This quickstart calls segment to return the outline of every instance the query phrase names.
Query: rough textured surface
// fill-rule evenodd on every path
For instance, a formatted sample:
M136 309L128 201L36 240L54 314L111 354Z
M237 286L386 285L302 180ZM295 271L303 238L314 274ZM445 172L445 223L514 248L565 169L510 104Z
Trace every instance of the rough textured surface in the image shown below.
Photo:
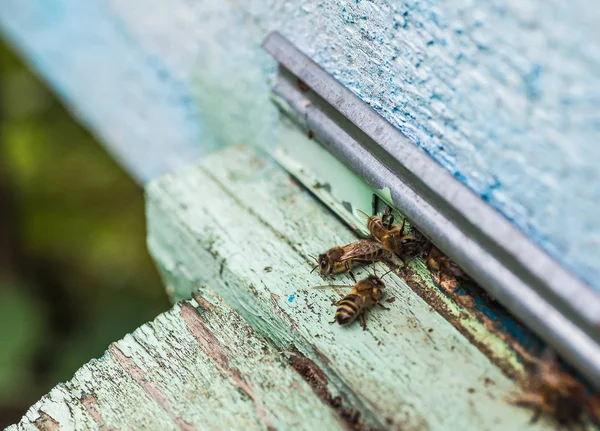
M310 271L315 262L308 255L322 252L326 247L354 240L350 231L277 166L244 147L236 147L210 156L197 166L164 177L150 185L147 192L148 206L149 245L174 299L187 298L196 287L207 285L213 288L259 332L283 351L299 352L318 366L320 379L326 378L328 390L350 408L357 409L368 425L381 428L416 429L519 429L527 424L531 413L506 404L505 398L516 388L485 356L402 280L392 275L386 277L389 311L375 309L367 314L367 331L362 331L358 324L345 328L328 324L335 310L331 304L343 293L335 290L315 290L310 287L327 283ZM478 325L457 307L456 316L465 326ZM495 336L479 325L479 339ZM341 276L336 283L351 282ZM368 270L359 271L356 276L364 276Z
M326 404L289 362L299 360L295 354L277 351L251 329L239 315L232 310L213 292L205 291L197 299L179 304L110 347L104 356L82 367L70 382L57 386L30 409L20 423L10 428L15 431L36 428L43 430L68 429L151 429L155 430L276 429L344 429L346 422L338 412Z
M268 101L269 83L275 67L258 46L268 31L277 29L434 157L439 162L509 218L559 260L600 291L600 219L600 171L596 168L600 147L595 144L600 138L600 54L599 5L581 0L567 2L535 0L487 1L454 0L443 2L409 0L405 2L264 0L241 2L174 0L167 5L162 1L65 0L58 1L0 0L0 26L85 121L103 136L119 158L144 181L169 168L189 162L195 156L225 143L270 143L276 133L276 113Z
M497 358L499 364L514 363L512 355L507 355L506 343L511 345L515 343L537 351L543 348L543 344L538 337L492 298L486 291L469 283L461 283L454 289L440 288L439 284L440 279L432 276L423 259L415 258L410 261L407 269L412 275L408 278L409 284L418 295L424 298L468 337L473 340L492 357ZM279 129L279 137L276 149L272 154L279 164L330 209L362 238L370 234L363 220L357 213L357 209L369 214L372 210L373 189L317 143L313 142L302 129L292 124L283 117ZM258 205L272 209L272 202L264 201ZM396 217L397 223L402 223L403 215L397 212ZM245 187L238 187L243 196ZM257 206L257 202L248 202L252 206ZM460 318L466 313L470 319ZM294 218L292 209L288 218Z

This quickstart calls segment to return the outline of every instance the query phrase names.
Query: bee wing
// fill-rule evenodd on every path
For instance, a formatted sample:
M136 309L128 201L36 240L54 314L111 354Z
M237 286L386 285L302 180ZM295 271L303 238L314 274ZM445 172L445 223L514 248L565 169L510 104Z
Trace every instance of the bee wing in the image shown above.
M338 288L352 288L355 286L347 285L321 285L319 286L314 286L311 288L316 289L321 289Z
M355 208L357 218L361 221L367 226L370 218L370 216L361 210L357 208Z
M360 240L356 242L348 245L344 247L344 253L340 256L339 261L341 262L352 259L359 260L365 257L373 254L380 250L382 246L378 243L374 241L370 240Z

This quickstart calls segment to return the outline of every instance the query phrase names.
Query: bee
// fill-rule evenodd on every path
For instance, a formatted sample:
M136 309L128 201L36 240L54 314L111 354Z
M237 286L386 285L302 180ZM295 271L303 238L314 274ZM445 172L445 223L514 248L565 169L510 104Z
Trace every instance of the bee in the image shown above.
M537 372L528 378L524 383L527 392L510 400L512 404L533 409L534 414L530 422L535 423L543 413L551 415L559 425L569 428L573 425L582 425L585 412L593 417L593 411L587 412L593 403L589 403L587 391L583 384L567 373L561 370L553 352L546 350L541 360L527 354L523 357L531 364L536 366Z
M432 245L425 251L422 256L426 263L427 268L431 271L433 280L445 290L449 292L454 292L459 284L459 279L467 281L473 281L457 264L444 254L436 247Z
M376 305L378 305L387 310L388 308L382 305L380 301L384 294L385 283L376 275L369 275L368 277L357 282L354 286L340 285L317 286L314 288L353 288L352 291L334 304L337 308L333 320L330 324L338 323L342 326L347 326L359 318L363 329L366 330L366 323L364 315L365 311Z
M445 255L436 247L432 245L424 256L428 269L435 272L448 274L458 278L469 279L470 277L453 261Z
M311 273L318 268L321 274L331 276L343 272L348 272L354 280L354 276L351 271L353 266L357 263L373 262L389 259L389 254L379 243L370 239L362 239L355 242L342 246L332 248L326 252L318 256L317 261L317 265L312 269Z
M376 195L374 195L373 204L373 215L369 216L360 210L357 210L367 225L370 232L371 238L380 243L384 249L399 256L404 261L404 257L411 257L415 255L423 243L423 238L413 233L409 234L405 232L405 228L406 218L403 219L401 227L393 224L394 218L389 205L385 209L384 214L380 217L376 215Z

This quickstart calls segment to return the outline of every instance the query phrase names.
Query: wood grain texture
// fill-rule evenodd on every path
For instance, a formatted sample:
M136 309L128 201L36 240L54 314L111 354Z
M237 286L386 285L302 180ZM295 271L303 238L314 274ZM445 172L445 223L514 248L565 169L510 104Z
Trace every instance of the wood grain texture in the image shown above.
M305 379L290 363L306 360L293 353L279 352L271 346L213 292L205 290L197 299L181 303L111 346L103 357L82 367L70 382L59 385L32 407L20 423L8 430L100 429L199 430L232 429L343 429L348 425L339 412L323 400L323 395L316 393Z
M405 2L265 0L241 2L172 0L168 5L158 0L133 0L125 2L106 0L77 1L0 0L0 28L25 54L82 119L104 138L117 157L143 182L224 144L269 144L277 136L277 114L267 98L276 67L259 46L268 31L279 30L309 56L380 113L473 190L498 209L551 254L600 291L600 201L600 173L598 169L600 129L600 31L597 25L600 5L584 1L511 0L507 2L454 0L441 3L430 0Z
M387 298L394 298L389 311L375 309L367 314L368 330L363 332L358 324L347 328L327 324L335 313L331 301L339 299L342 293L310 288L325 283L318 275L308 274L314 263L309 256L336 244L350 242L354 238L348 229L276 165L244 147L236 147L211 156L196 166L153 182L147 189L149 245L174 299L184 299L201 286L212 287L263 336L283 351L297 351L316 364L326 378L332 395L340 397L344 404L361 412L366 424L378 428L411 429L519 429L526 426L531 413L510 405L504 399L517 389L514 384L453 326L424 301L400 277L387 277ZM483 330L480 337L494 334ZM548 426L542 422L531 429Z

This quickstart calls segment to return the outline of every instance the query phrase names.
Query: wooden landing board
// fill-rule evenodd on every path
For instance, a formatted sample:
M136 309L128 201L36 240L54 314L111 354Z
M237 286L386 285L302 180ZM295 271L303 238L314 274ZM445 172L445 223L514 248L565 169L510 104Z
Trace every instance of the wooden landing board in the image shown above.
M82 367L68 383L59 385L33 406L19 424L12 426L9 430L103 429L194 430L240 429L325 429L340 430L346 428L352 412L334 408L322 400L328 395L325 382L316 381L321 393L316 393L305 380L313 366L310 361L293 352L281 353L272 347L214 293L204 291L197 299L181 303L111 346L103 357Z
M308 255L354 239L349 230L277 165L243 146L212 155L198 165L156 181L147 189L149 244L173 299L181 300L201 292L109 347L107 354L82 367L69 382L56 387L31 408L21 422L9 429L161 429L394 429L413 430L432 429L491 430L552 428L547 421L529 425L530 413L504 401L518 389L495 365L397 276L386 276L389 311L374 309L367 315L368 329L363 332L358 324L345 328L328 324L335 312L330 302L340 298L341 292L310 289L324 280L309 271L313 264Z
M363 424L374 428L411 429L542 429L549 424L529 425L530 412L509 405L504 399L516 390L516 386L452 325L423 300L400 277L388 276L386 280L390 311L374 310L367 315L368 330L363 332L358 324L347 328L327 324L335 312L330 302L340 298L341 292L310 289L325 282L319 275L309 273L315 261L309 258L332 246L355 240L349 230L279 167L245 147L235 147L210 156L198 165L152 183L147 189L149 245L175 300L184 299L197 289L207 285L213 288L261 334L284 352L297 351L314 362L326 377L331 396L339 396L344 406L360 411ZM337 282L346 283L350 280L340 276Z

